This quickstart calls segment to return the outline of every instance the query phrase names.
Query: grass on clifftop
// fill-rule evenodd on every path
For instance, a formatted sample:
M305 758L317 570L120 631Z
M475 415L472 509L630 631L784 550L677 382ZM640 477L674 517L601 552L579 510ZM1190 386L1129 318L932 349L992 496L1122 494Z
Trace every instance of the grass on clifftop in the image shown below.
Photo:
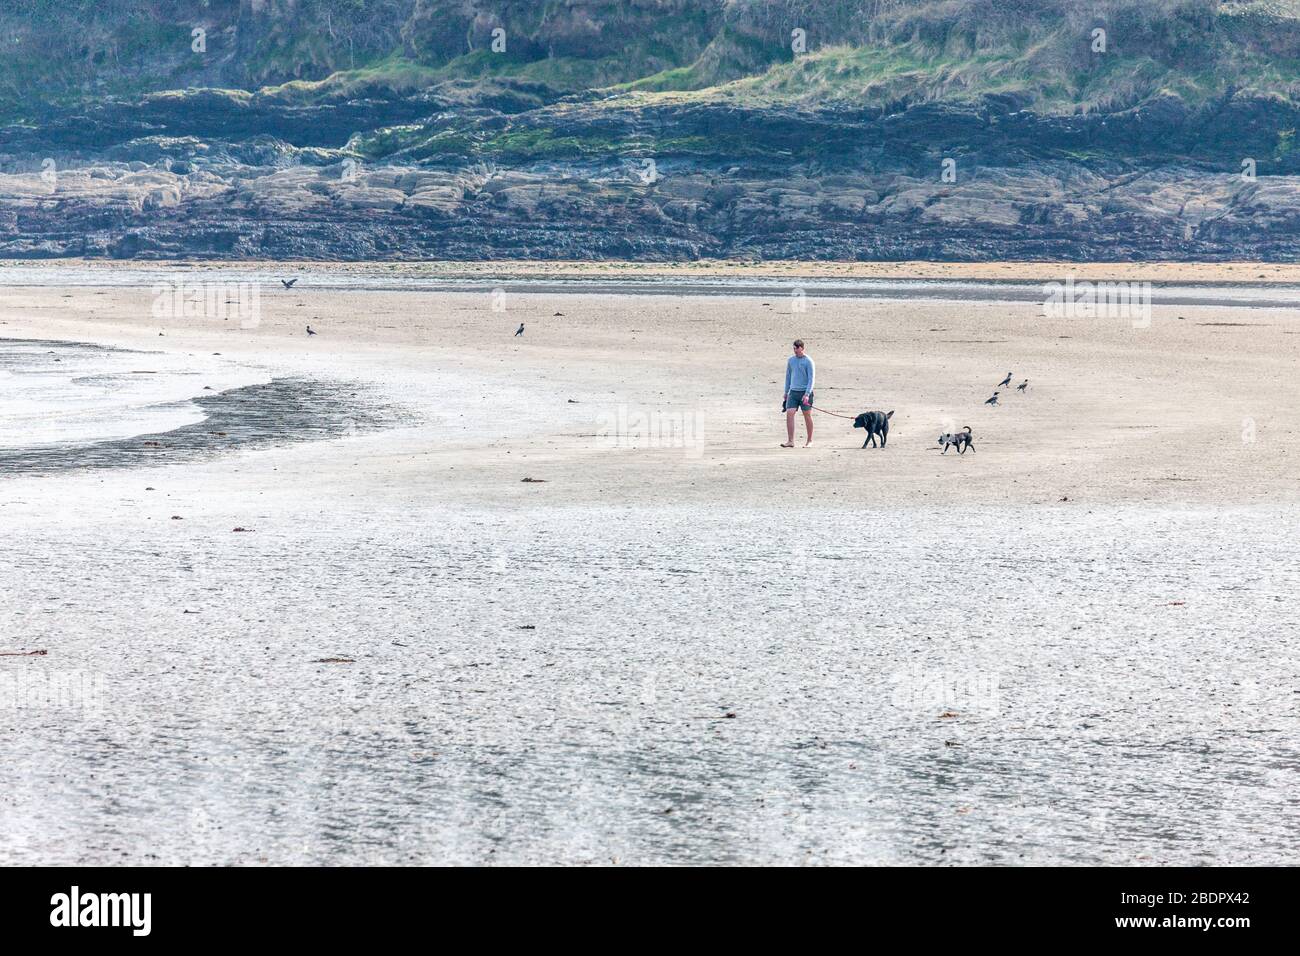
M1193 107L1237 91L1267 92L1300 101L1300 0L730 0L719 17L708 12L710 4L667 0L664 12L648 2L603 5L594 0L580 16L572 5L508 3L502 8L515 18L508 54L482 48L482 41L447 42L448 18L465 12L449 0L309 0L339 17L351 9L373 44L366 50L344 56L332 31L275 12L267 32L237 64L249 76L321 76L341 59L352 67L319 78L293 79L257 89L257 95L303 106L374 95L404 95L455 81L462 90L486 88L490 83L535 83L546 103L566 94L599 93L610 106L711 100L763 108L765 106L898 108L912 103L977 101L981 96L1009 94L1040 113L1123 109L1157 96L1174 93ZM232 86L228 77L193 73L218 58L193 55L188 46L188 30L151 20L125 0L13 0L26 14L0 11L0 24L17 32L0 38L0 119L33 116L32 94L64 107L109 96L134 96L167 89ZM97 33L78 44L56 26L80 17L93 19ZM361 16L367 9L402 9L410 20L383 24ZM407 134L375 133L375 148L409 148ZM790 23L805 23L808 53L791 52ZM1105 53L1092 51L1092 30L1107 29ZM210 49L222 51L215 26ZM413 31L398 43L399 27Z
M439 66L429 66L398 56L392 56L362 68L337 72L323 79L314 81L297 80L262 88L259 92L263 95L300 104L359 97L380 92L407 93L430 88L447 81L480 81L492 79L512 79L542 84L560 93L610 86L627 75L631 65L622 58L611 57L595 60L561 57L527 61L480 49Z
M1144 24L1142 33L1122 22L1109 26L1105 52L1093 51L1092 21L1059 22L1027 20L1020 28L1008 31L916 30L908 40L890 36L857 44L825 45L795 57L787 51L752 74L718 81L717 73L734 72L702 61L615 87L617 93L663 94L661 102L718 100L756 107L785 104L809 108L828 106L882 107L907 103L974 101L991 94L1017 94L1036 111L1054 113L1123 109L1158 95L1173 93L1193 107L1235 91L1269 92L1300 100L1300 21L1290 15L1279 17L1252 6L1223 9L1209 23L1195 25L1175 19L1166 24ZM1298 8L1300 0L1275 0Z

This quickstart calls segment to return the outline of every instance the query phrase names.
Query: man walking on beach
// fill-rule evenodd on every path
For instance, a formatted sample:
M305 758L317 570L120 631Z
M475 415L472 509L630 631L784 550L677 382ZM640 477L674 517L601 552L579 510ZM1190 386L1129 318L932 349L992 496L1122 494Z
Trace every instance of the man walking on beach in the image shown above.
M811 445L813 434L813 422L811 414L814 398L815 366L813 360L805 354L803 341L796 339L793 344L794 354L788 359L785 380L783 404L787 422L787 442L780 447L789 448L794 447L795 414L797 410L802 410L806 425L807 435L806 448Z

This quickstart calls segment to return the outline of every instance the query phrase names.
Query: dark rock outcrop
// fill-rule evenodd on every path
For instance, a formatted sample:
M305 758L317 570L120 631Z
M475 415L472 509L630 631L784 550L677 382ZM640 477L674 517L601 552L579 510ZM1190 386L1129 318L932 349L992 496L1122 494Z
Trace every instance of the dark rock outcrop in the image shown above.
M681 260L702 257L882 259L1162 259L1291 258L1300 251L1300 180L1294 155L1274 156L1278 128L1300 124L1293 106L1244 94L1192 111L1175 98L1109 114L1045 117L1019 109L1013 97L970 106L923 104L896 112L734 108L716 103L642 106L579 97L512 113L436 93L295 108L269 98L206 93L109 104L32 129L5 130L0 148L0 257L54 256L366 259L423 257ZM375 119L414 119L380 154L351 128L373 129ZM512 91L527 106L527 86Z

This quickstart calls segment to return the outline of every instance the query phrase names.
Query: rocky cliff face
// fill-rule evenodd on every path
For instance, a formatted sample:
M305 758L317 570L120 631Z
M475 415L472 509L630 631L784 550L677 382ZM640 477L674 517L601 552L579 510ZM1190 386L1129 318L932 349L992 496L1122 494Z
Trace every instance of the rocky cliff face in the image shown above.
M961 44L989 39L978 2L938 5L921 3L827 4L821 27L855 9L871 15L846 26L858 43L801 56L788 48L789 22L817 22L814 7L792 3L694 3L689 0L495 5L393 0L368 6L395 14L365 35L368 45L412 57L363 71L323 74L320 82L241 90L169 90L41 103L0 131L0 256L287 258L621 258L675 260L703 257L885 259L1284 259L1300 253L1300 151L1292 149L1300 114L1289 92L1225 82L1189 87L1150 57L1120 82L1109 73L1081 77L1065 107L1047 75L1069 75L1069 63L1036 73L1041 43L1016 59L1016 45L972 60ZM330 15L324 36L361 36L331 14L358 4L245 2L206 8L239 54L206 67L229 79L295 39L285 11ZM1142 20L1144 43L1165 23L1169 40L1206 65L1240 34L1234 55L1262 70L1292 19L1264 37L1210 4L1172 5L1166 21ZM914 38L944 27L932 59ZM621 71L623 85L592 87L589 79ZM496 29L506 29L506 51L490 50ZM1056 20L1042 20L1043 37L1056 36ZM239 31L257 23L257 44Z

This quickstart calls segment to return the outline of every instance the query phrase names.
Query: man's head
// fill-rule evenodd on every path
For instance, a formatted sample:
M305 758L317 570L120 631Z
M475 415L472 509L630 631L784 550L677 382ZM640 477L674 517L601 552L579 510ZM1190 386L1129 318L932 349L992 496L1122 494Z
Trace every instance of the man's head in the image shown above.
M798 339L793 342L794 355L801 356L804 354L804 342L800 339Z

